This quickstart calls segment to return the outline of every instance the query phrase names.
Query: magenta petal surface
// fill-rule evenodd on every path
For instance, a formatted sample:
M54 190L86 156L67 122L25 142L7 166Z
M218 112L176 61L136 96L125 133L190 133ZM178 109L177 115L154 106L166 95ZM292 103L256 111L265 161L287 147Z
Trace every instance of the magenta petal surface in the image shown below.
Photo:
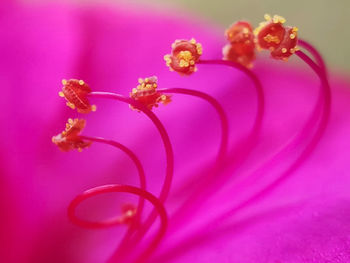
M117 183L138 185L136 171L131 162L121 153L110 147L95 144L82 153L74 152L62 153L51 142L51 137L62 130L67 119L78 115L66 107L64 101L57 96L63 78L84 79L94 91L110 91L127 95L137 84L137 78L157 75L161 88L174 87L190 88L207 92L219 100L227 112L230 122L230 145L237 145L252 126L256 111L256 93L249 79L238 71L217 66L199 65L199 71L188 79L167 71L162 55L169 53L171 43L176 39L195 37L204 47L203 59L219 59L224 41L222 34L191 20L181 20L143 10L133 11L127 8L50 6L22 7L10 6L5 15L0 8L0 21L9 26L0 28L1 40L0 78L2 92L0 97L1 113L0 172L1 222L0 253L2 262L105 262L116 247L126 229L120 228L91 231L72 225L67 218L67 205L77 194L89 188L104 184ZM348 82L331 78L333 101L329 126L317 149L293 175L265 198L249 206L222 222L212 220L241 203L273 181L283 169L283 164L276 164L272 173L243 188L235 181L236 175L246 178L280 148L301 128L317 99L319 80L305 65L292 60L293 67L285 63L273 62L260 58L254 70L264 85L266 101L263 130L258 144L248 161L234 173L230 164L220 173L228 175L230 179L222 189L216 189L210 199L189 218L181 218L181 226L172 225L172 215L191 193L191 184L200 178L208 164L214 162L219 140L220 129L216 114L204 101L174 94L173 102L166 106L161 105L155 112L167 128L174 148L175 160L175 175L172 190L166 205L170 218L169 232L150 262L347 262L349 258L349 167L349 106L350 92ZM141 159L147 175L149 191L157 195L164 179L165 158L158 132L143 115L130 110L126 105L110 101L94 100L98 108L97 112L86 116L87 124L84 134L114 139L131 148ZM119 209L112 201L101 199L110 206L107 210ZM85 214L92 217L101 212L85 209Z

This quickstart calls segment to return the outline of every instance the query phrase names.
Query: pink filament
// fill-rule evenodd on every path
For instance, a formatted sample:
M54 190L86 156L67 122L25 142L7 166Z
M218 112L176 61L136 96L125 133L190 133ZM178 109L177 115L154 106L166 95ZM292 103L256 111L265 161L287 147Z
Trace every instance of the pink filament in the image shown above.
M266 163L261 167L241 185L238 189L244 189L248 186L254 183L258 178L272 170L274 166L277 163L283 162L287 156L289 156L291 152L295 152L295 148L307 141L307 137L311 134L315 127L315 125L317 129L317 124L320 120L320 114L322 117L322 111L324 110L325 104L328 99L325 97L327 93L324 89L324 84L322 81L319 93L318 99L311 114L306 123L299 133L285 146ZM315 58L323 75L325 75L326 71L325 64L322 57L314 47L310 44L302 40L301 45L299 46L304 46Z
M259 134L261 129L264 112L265 99L264 98L264 93L262 85L258 77L250 70L242 65L241 64L230 61L220 60L201 60L196 63L200 64L219 65L223 65L231 67L240 71L247 75L252 81L256 90L257 96L257 113L255 119L254 124L251 135L250 137L255 139L256 140Z
M169 193L172 181L174 166L174 160L172 146L168 135L163 125L154 113L142 104L132 99L119 94L112 93L106 92L92 92L88 94L91 97L109 99L117 100L131 105L135 108L141 111L149 117L154 124L158 130L161 136L164 146L166 154L166 162L167 162L165 179L159 196L159 201L163 204L167 197ZM141 227L137 233L137 236L133 239L131 243L127 244L127 242L129 239L129 234L125 237L122 243L112 256L111 259L112 261L114 258L123 257L131 247L136 243L142 239L156 219L157 213L155 209L153 209L149 216Z
M217 113L220 119L221 126L222 132L221 138L220 145L217 156L217 165L219 166L220 163L223 162L227 152L228 138L228 124L227 117L221 105L212 97L204 92L187 89L179 88L170 88L166 89L159 89L158 92L163 93L175 93L188 95L197 97L202 99L206 101L213 106ZM140 238L145 234L141 230L132 241L132 243L138 242ZM118 249L120 254L126 244L122 244Z
M299 57L315 72L320 79L321 83L321 96L323 99L322 107L322 111L319 123L313 136L303 151L293 164L280 176L273 182L265 188L246 201L242 203L238 206L234 208L216 220L222 220L231 216L238 211L252 203L257 201L268 195L272 191L277 187L291 175L307 158L313 151L322 137L324 133L328 123L330 114L331 104L331 92L329 83L324 71L304 53L301 51L297 51L296 54Z
M234 150L234 153L239 153L239 156L236 156L236 161L233 170L239 167L243 162L257 142L260 131L261 130L265 104L263 88L261 83L257 76L250 70L240 64L231 61L217 60L199 60L197 64L218 65L222 65L231 67L241 71L247 75L252 81L257 93L257 112L253 126L251 131L245 142ZM171 221L173 226L177 226L182 223L185 223L181 219L187 214L195 212L193 207L199 208L201 204L203 204L205 200L209 199L212 191L219 189L221 185L225 183L227 178L221 177L221 179L217 171L210 171L207 176L201 178L202 186L190 196L189 200L181 206L173 216ZM231 165L232 160L227 160Z
M197 63L201 64L216 65L222 65L231 67L240 71L247 75L252 81L254 85L257 95L257 111L253 126L249 134L246 139L241 142L231 151L230 155L230 160L227 160L229 165L231 166L231 174L245 161L249 154L257 143L260 132L262 127L265 105L264 93L262 85L258 77L250 70L241 64L230 61L220 60L201 60ZM212 188L216 188L225 183L225 178L219 178L217 175L216 180L217 186L207 185ZM232 167L232 159L236 160Z
M319 123L313 136L309 143L299 157L283 174L267 187L250 198L248 200L233 208L228 212L215 218L203 227L197 232L202 232L202 229L206 229L206 231L214 226L216 226L218 222L222 223L240 210L260 200L266 196L271 192L290 176L307 158L313 151L322 137L328 124L331 106L331 92L329 83L326 74L326 67L321 68L324 63L322 57L314 47L313 50L307 50L314 55L318 65L309 58L306 54L301 51L297 51L296 55L302 59L308 66L310 66L320 79L321 83L320 98L322 98L321 105L322 111ZM185 252L186 247L180 245L171 249L166 255L167 258L179 253ZM192 237L187 237L186 244L193 244L194 242L198 242L198 233L193 233ZM303 46L308 49L309 46L313 47L309 44Z
M146 180L144 170L140 161L134 153L130 149L119 143L115 141L109 140L103 139L105 138L85 136L80 136L81 139L110 145L119 149L129 156L129 157L134 163L137 169L139 175L140 183L140 187L142 190L146 190ZM120 217L115 218L103 221L99 221L93 222L80 219L75 216L75 211L70 209L68 214L70 219L73 223L82 227L89 228L100 228L109 227L114 225L123 224L123 223ZM141 214L143 209L144 203L144 199L141 197L138 205L137 212L138 218ZM131 225L129 229L132 229L134 225Z
M225 158L227 152L228 140L228 122L226 114L220 103L215 99L211 96L203 92L189 89L179 88L169 88L165 89L159 89L158 91L161 93L174 93L188 95L192 96L197 97L204 100L214 107L219 117L221 125L221 139L219 148L217 156L217 163L221 163Z
M93 188L86 191L76 197L71 203L68 209L68 214L70 218L73 216L73 220L75 220L75 211L78 205L85 200L100 194L106 193L121 192L135 194L151 202L160 217L160 227L156 235L149 245L138 257L134 262L137 263L144 262L152 253L157 247L165 234L167 228L167 224L168 218L165 209L163 205L158 198L154 196L148 192L139 188L133 186L113 184L111 185L106 185Z
M306 41L301 39L298 40L298 45L301 47L305 48L314 58L316 62L322 71L326 72L327 71L325 63L322 57L315 47Z

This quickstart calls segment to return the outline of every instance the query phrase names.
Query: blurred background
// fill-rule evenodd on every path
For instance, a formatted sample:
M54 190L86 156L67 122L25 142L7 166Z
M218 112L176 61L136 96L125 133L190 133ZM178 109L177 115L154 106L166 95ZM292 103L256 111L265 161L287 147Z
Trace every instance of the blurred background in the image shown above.
M69 2L76 2L83 4L94 2L106 2L116 4L129 4L139 6L147 5L162 9L163 8L174 10L174 12L180 12L191 13L224 27L239 19L247 19L256 25L262 20L265 13L282 15L287 19L287 23L299 27L300 36L314 44L321 52L324 55L329 66L332 66L333 70L344 73L350 71L350 54L349 50L350 34L349 26L350 22L350 0L295 0L291 1L279 0L99 0L65 0ZM41 2L45 0L21 0L24 2ZM46 0L45 2L56 1L54 0Z

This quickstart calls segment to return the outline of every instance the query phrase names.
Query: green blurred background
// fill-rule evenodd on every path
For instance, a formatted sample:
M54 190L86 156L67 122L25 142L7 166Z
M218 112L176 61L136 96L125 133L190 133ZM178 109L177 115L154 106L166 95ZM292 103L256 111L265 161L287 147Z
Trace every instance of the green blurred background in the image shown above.
M247 19L256 25L263 20L264 13L283 15L287 20L287 24L297 26L301 37L309 41L317 47L325 57L329 66L334 70L346 73L350 71L350 55L349 48L350 34L349 30L350 18L350 0L294 0L290 1L282 0L102 0L71 0L68 2L95 2L124 3L135 5L149 5L154 6L158 9L164 7L168 9L175 8L176 12L181 12L181 10L185 10L203 17L208 20L226 27L238 19ZM25 2L39 2L43 0L21 0ZM45 0L48 2L56 0Z
M341 69L346 72L350 72L350 51L349 53L350 33L349 25L350 23L350 0L293 0L289 1L283 0L152 0L146 2L178 6L202 15L207 18L215 21L225 26L229 25L234 21L240 19L247 19L256 25L263 20L264 13L283 15L287 20L287 24L297 26L301 37L313 43L322 53L326 58L328 64L337 70Z

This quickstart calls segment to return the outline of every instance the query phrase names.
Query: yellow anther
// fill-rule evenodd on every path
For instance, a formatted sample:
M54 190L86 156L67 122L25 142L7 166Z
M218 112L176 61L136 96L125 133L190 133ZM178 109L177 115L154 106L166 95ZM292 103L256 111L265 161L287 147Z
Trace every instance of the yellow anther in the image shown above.
M246 28L243 28L242 32L244 33L242 34L248 34L249 32L250 31Z
M269 43L273 42L277 44L281 43L280 42L280 39L276 36L274 36L270 34L269 34L265 36L264 39L265 41Z
M166 64L168 67L171 63L171 60L170 55L165 55L164 58L165 62L166 60Z
M197 52L199 55L202 55L203 50L202 49L202 45L199 43L198 42L196 46Z
M189 63L183 59L181 59L179 64L181 68L182 67L188 67L189 65Z
M138 83L141 83L139 84L143 83L143 79L142 78L138 78Z
M84 85L84 81L83 80L79 80L79 85Z
M296 35L294 34L290 34L290 39L295 39Z
M61 91L57 94L61 97L65 97L63 92Z
M283 17L278 15L274 15L273 20L274 23L282 23L282 24L286 22L286 19Z
M63 79L62 82L63 85L66 85L68 83L67 80Z
M281 52L282 50L282 53L287 53L287 49L286 48L282 48Z
M196 44L196 41L193 37L190 41L190 43L195 44Z
M95 112L97 110L97 106L96 105L92 105L91 107L91 111Z
M73 103L69 102L67 102L66 105L72 109L74 110L75 109L75 105Z
M179 64L180 67L188 67L190 65L190 61L193 61L193 57L190 51L181 51L177 56L180 61Z
M269 14L265 14L264 17L265 20L267 21L271 21L271 16Z

